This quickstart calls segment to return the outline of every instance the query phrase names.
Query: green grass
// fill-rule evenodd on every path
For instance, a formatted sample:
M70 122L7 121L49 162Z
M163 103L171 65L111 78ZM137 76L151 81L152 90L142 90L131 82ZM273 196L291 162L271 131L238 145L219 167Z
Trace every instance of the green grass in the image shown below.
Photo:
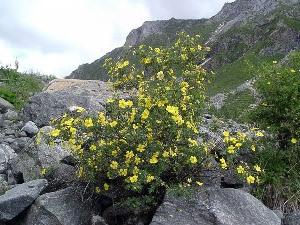
M220 109L219 110L215 109L211 109L211 113L220 118L227 119L232 119L238 122L245 122L249 121L247 115L250 109L249 106L254 103L255 103L255 98L254 98L249 90L245 91L234 95L233 94L229 95L225 101L225 105Z
M251 79L255 76L254 71L258 68L263 64L268 62L272 62L274 60L278 60L283 57L279 55L277 56L266 56L258 55L254 52L250 52L241 58L236 61L232 63L223 65L221 68L216 71L215 77L212 83L208 88L208 95L211 96L221 92L227 92L241 84L247 80Z
M38 74L28 73L21 73L14 69L6 67L0 67L0 78L1 82L0 89L0 96L14 105L18 110L21 109L31 96L35 93L40 92L43 88L45 84L55 77L51 76L46 76Z

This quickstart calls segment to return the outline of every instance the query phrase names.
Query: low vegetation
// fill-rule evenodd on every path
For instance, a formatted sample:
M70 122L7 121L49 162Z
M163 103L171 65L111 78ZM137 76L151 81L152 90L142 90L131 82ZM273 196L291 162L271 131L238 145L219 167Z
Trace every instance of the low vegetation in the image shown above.
M28 99L31 96L35 93L40 92L43 88L45 84L54 78L53 76L47 76L35 73L22 73L13 68L1 66L0 69L0 96L14 105L17 109L21 109Z

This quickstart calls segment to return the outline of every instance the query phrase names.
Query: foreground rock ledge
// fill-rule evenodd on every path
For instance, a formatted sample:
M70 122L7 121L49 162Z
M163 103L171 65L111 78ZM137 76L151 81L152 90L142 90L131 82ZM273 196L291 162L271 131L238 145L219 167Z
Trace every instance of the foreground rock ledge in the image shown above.
M194 193L191 198L177 198L167 194L163 203L158 209L150 225L228 225L281 225L281 220L275 213L266 207L257 199L248 193L235 189L231 189L207 188Z
M38 198L39 194L46 188L47 184L47 180L43 179L39 179L37 180L36 180L21 184L10 190L5 193L4 195L0 196L0 225L2 221L3 222L9 221L16 217L35 201L36 198Z

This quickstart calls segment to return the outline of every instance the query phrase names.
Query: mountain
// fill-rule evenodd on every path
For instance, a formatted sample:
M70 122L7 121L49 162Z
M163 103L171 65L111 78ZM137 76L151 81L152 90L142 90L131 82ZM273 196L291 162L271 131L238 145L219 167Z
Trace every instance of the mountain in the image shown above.
M124 56L131 46L146 44L154 46L166 46L174 40L177 32L182 31L192 34L201 34L203 41L206 45L210 46L212 50L205 66L216 71L216 82L217 88L224 87L230 82L230 86L237 85L250 78L252 74L240 74L240 71L231 71L235 68L243 67L244 61L250 61L255 64L264 61L283 58L292 50L299 49L300 45L300 0L237 0L234 2L225 4L219 13L209 19L201 19L191 20L175 19L156 21L150 21L144 22L142 26L131 31L127 37L124 46L115 49L90 64L87 63L80 66L70 74L67 78L87 79L97 79L106 81L108 77L105 71L102 67L105 59L109 57L116 58Z

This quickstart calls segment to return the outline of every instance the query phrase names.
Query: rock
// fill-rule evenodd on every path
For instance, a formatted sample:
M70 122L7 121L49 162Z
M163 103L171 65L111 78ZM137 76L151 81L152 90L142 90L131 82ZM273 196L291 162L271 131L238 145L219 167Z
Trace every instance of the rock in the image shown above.
M5 138L4 141L5 142L9 144L12 144L15 140L13 137L9 136Z
M77 177L76 175L76 171L75 167L69 165L63 164L59 164L56 168L52 168L46 169L45 176L45 177L48 181L49 184L47 188L47 192L54 191L58 191L56 190L61 189L69 187L75 181Z
M27 148L32 142L32 139L28 137L21 137L19 138L15 138L13 142L10 146L17 152L21 152L22 150Z
M41 134L39 138L38 143L32 143L27 150L27 152L36 152L36 156L39 163L43 168L55 167L65 158L71 155L71 154L68 150L63 147L61 143L57 143L53 146L48 145L47 141L45 137L53 130L53 128L49 126L48 126L41 128L40 131Z
M0 222L6 222L11 220L17 216L18 215L35 201L35 200L44 189L47 185L47 181L43 179L38 179L40 180L35 180L27 183L21 184L12 189L7 191L4 195L0 196Z
M3 115L5 120L15 121L19 119L19 117L18 113L10 109L8 109L8 111Z
M18 134L19 137L27 137L27 133L24 131L20 131Z
M299 225L300 223L300 211L297 211L286 215L284 219L283 220L283 225Z
M91 225L107 225L107 224L104 219L100 216L96 215L97 216L92 216L91 223Z
M5 174L0 174L0 195L2 195L9 189L7 181L6 176Z
M112 87L107 83L99 81L68 80L60 79L56 79L50 83L49 87L44 91L34 96L30 99L28 104L24 108L23 113L26 120L35 122L38 127L47 126L52 118L57 118L63 115L70 107L75 106L79 106L84 108L90 112L94 112L103 111L107 98L113 97Z
M222 189L209 188L201 190L195 192L190 199L178 198L173 197L167 194L163 203L156 212L150 225L180 225L184 224L189 225L236 225L240 224L247 225L280 225L281 221L276 214L262 204L261 202L251 195L240 190L234 189Z
M20 180L21 183L22 181L22 180L26 182L40 178L41 174L40 176L41 167L39 166L37 161L26 152L21 152L23 153L18 154L18 156L12 160L11 165L12 171L15 177Z
M7 169L8 165L11 161L12 159L16 157L15 151L12 148L5 144L0 144L0 173L4 173Z
M6 113L9 109L14 110L14 106L10 103L4 99L0 97L0 113Z
M224 106L225 102L227 96L223 93L218 93L220 94L217 94L214 96L210 98L210 101L213 107L218 110L222 108Z
M55 192L47 193L40 196L30 208L28 212L22 225L39 225L43 224L48 225L90 225L91 221L91 212L90 208L87 204L83 203L74 189L72 187Z
M36 134L37 134L39 130L35 123L31 121L28 121L25 125L21 130L21 131L25 131L30 137L32 137Z
M272 210L282 221L284 217L284 216L283 212L280 210Z

